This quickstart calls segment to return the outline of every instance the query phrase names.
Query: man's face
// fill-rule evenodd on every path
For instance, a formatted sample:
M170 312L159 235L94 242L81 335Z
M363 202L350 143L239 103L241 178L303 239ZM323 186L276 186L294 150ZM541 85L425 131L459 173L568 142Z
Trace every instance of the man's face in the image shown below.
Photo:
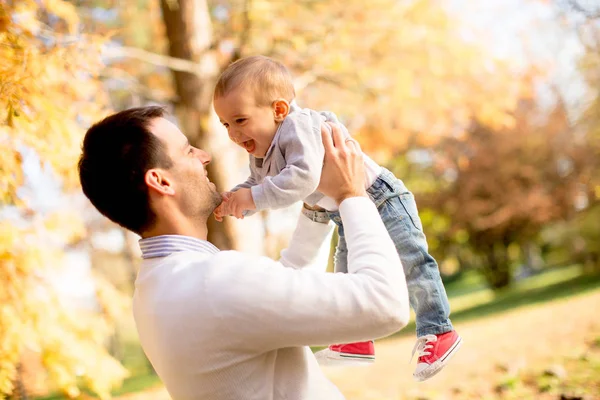
M166 152L174 165L165 172L174 182L175 197L183 214L193 218L199 217L207 218L221 202L222 198L214 184L208 178L205 166L210 162L211 158L209 154L191 145L183 133L172 123L164 118L157 118L150 124L150 130L163 142Z
M270 146L278 127L277 122L275 120L273 107L269 105L266 106L257 104L253 90L247 85L242 85L224 96L218 97L214 99L214 108L222 123L227 129L230 139L249 153L258 158L264 158Z

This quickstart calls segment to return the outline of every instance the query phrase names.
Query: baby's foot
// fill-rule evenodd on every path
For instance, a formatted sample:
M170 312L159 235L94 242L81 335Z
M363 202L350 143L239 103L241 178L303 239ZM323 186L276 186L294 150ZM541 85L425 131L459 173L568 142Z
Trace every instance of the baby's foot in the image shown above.
M418 338L412 353L418 352L418 363L413 376L416 381L424 381L432 377L439 372L447 364L450 359L458 350L462 344L462 339L454 330L443 334L433 335L428 335Z
M320 351L315 354L319 365L326 366L339 366L362 365L368 365L374 363L375 359L374 345L374 341L369 341L365 342L362 342L346 344L332 345L328 348Z

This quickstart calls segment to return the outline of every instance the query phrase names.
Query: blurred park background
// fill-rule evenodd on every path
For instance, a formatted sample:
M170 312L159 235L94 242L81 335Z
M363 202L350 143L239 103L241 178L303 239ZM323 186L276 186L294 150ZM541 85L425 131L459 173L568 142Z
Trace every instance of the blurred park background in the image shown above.
M103 219L87 202L78 186L76 164L83 134L93 122L115 110L150 104L164 104L192 143L214 154L208 176L223 191L248 176L247 156L230 144L212 109L211 94L216 77L227 64L245 55L264 54L280 60L293 71L300 106L334 111L373 158L396 173L415 194L432 253L437 257L452 303L452 319L466 341L452 365L428 383L414 384L408 359L414 339L414 324L378 345L378 362L371 368L343 368L326 372L349 399L600 399L600 81L600 0L0 0L0 399L37 399L88 398L169 399L138 344L129 308L139 259L138 238ZM210 222L210 240L222 249L235 249L277 257L289 238L299 207L263 213L242 221ZM324 263L330 255L325 247Z

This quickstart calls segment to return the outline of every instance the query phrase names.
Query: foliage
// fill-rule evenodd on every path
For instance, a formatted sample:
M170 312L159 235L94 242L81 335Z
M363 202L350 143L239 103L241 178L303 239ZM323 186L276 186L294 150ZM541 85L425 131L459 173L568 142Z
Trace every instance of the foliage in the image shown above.
M572 220L546 228L543 237L549 256L561 260L568 259L580 263L590 270L598 270L600 266L600 229L597 222L600 216L600 92L599 88L600 80L600 28L593 18L591 10L586 11L578 2L572 1L572 5L587 18L578 28L578 33L581 41L585 47L586 51L579 61L579 70L587 85L587 94L578 102L577 117L574 127L575 135L573 139L581 143L587 150L581 154L585 167L580 175L580 194L578 200L583 209Z
M104 350L105 339L112 333L112 317L127 306L109 284L97 279L98 305L92 309L78 308L68 302L51 281L61 274L64 247L79 241L85 233L80 216L70 212L40 212L20 196L18 191L24 181L21 153L25 149L33 150L44 165L60 177L63 188L69 190L77 187L75 163L79 154L83 127L100 116L105 102L95 76L100 68L99 41L79 33L76 9L66 1L58 0L11 0L0 3L0 101L3 112L0 128L0 202L3 211L12 210L18 217L0 219L0 330L0 399L11 393L21 357L26 351L38 353L52 383L71 396L77 396L80 386L86 386L104 398L108 397L109 390L126 376L126 370Z
M476 118L490 126L500 128L514 124L512 113L523 90L520 80L513 78L517 71L509 61L495 59L483 46L467 38L478 35L461 24L461 15L449 13L441 0L399 1L395 0L357 1L325 1L167 0L156 2L142 0L125 4L112 1L80 0L78 5L90 15L101 6L107 11L114 9L108 27L86 18L86 27L103 34L112 29L116 42L129 47L102 73L114 83L113 100L120 108L152 101L169 102L174 106L181 128L191 141L223 154L210 165L211 179L221 186L228 186L226 171L235 161L225 159L236 152L227 148L226 136L212 112L209 93L220 70L239 57L259 53L278 58L291 69L295 77L299 103L310 108L331 110L339 114L366 151L380 162L415 145L432 145L445 136L462 136L471 119ZM196 62L198 68L176 67L173 80L167 68L176 61L158 57L152 53L166 54ZM217 240L216 230L226 228L220 224L209 226L212 239L225 246L236 240ZM170 46L165 41L168 24L173 25ZM174 18L163 18L167 14L173 14Z
M355 0L343 2L332 1L232 2L217 1L215 7L226 17L215 21L215 29L229 46L234 57L257 53L270 55L284 62L295 73L301 106L333 110L344 118L365 149L381 158L395 154L414 143L429 144L446 135L461 135L471 119L476 118L493 127L509 126L512 122L511 114L521 90L520 81L513 79L515 70L508 62L495 59L480 45L465 39L460 15L450 14L441 1L431 0L405 1L390 0L362 1Z
M496 130L476 121L463 139L447 138L431 151L433 179L441 183L434 191L424 196L424 203L441 214L451 216L450 226L445 235L447 240L454 242L462 237L483 259L484 271L492 287L499 288L509 284L511 277L511 260L509 249L512 244L523 246L536 239L544 225L572 217L580 206L579 199L589 191L583 184L590 167L590 149L586 141L575 140L576 135L569 125L565 107L559 102L553 111L544 115L531 99L523 99L515 115L516 123L512 129Z
M277 2L234 0L164 0L167 9L193 10L198 16L207 5L210 11L209 28L197 29L198 35L191 38L192 58L202 65L208 57L216 56L220 70L239 57L259 53L274 57L287 65L293 72L301 105L318 109L328 109L340 114L366 150L380 157L393 155L413 144L430 144L447 135L462 135L473 117L494 128L510 126L514 121L512 114L523 91L522 81L513 78L520 71L508 61L496 59L480 44L464 38L478 34L462 26L460 15L450 14L439 0L398 1L394 0L358 1L283 1ZM110 22L120 43L158 53L167 53L168 47L158 2L141 1L119 5L117 17ZM165 65L161 60L131 52L112 63L111 77L130 76L135 83L129 83L129 90L151 101L154 94L164 100L166 96L177 103ZM206 86L212 86L215 75L198 73ZM106 27L90 22L87 26L101 33L108 32ZM80 0L81 6L88 10L98 1ZM106 8L112 7L112 1L102 1Z

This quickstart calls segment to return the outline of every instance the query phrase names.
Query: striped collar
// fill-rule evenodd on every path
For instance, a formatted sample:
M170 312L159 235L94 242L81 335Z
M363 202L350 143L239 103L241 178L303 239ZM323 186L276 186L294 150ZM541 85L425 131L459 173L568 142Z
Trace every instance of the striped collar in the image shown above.
M148 258L165 257L176 252L189 251L202 252L212 254L219 252L219 249L210 242L192 237L179 235L162 235L138 240L142 254L142 258L146 259Z

